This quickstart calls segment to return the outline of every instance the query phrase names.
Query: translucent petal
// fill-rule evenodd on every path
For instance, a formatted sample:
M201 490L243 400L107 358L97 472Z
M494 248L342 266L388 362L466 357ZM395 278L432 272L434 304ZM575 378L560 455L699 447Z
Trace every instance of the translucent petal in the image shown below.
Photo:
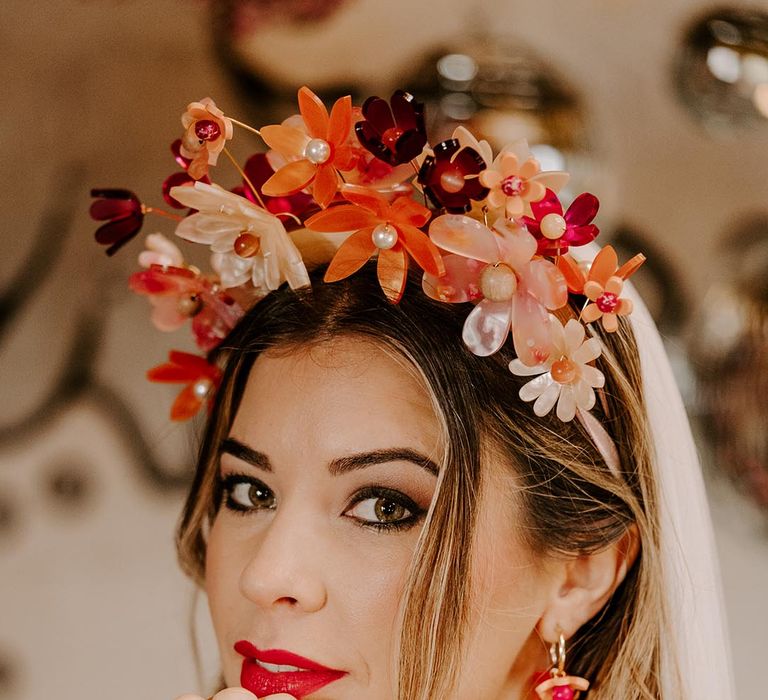
M313 197L319 206L323 208L327 207L333 199L338 191L339 181L338 175L336 170L330 163L318 166L313 183Z
M450 254L443 257L443 262L445 269L445 274L441 277L425 274L422 283L422 288L427 295L434 299L445 302L458 303L477 300L481 295L479 284L480 275L486 264L458 255Z
M399 245L391 249L379 251L377 266L377 276L382 289L390 302L398 303L402 297L407 277L408 258L404 249Z
M607 245L596 255L593 262L588 276L588 280L597 282L604 287L609 277L616 273L618 261L616 253L612 246Z
M431 217L431 212L409 196L403 196L397 198L391 206L390 213L394 221L405 223L417 228L420 228L426 224Z
M423 270L431 275L439 277L444 274L445 270L441 255L438 249L432 241L421 231L413 226L403 225L399 225L398 228L403 240L403 244L409 253Z
M597 320L602 316L602 312L596 304L590 302L582 312L581 315L582 320L586 323L591 323Z
M286 156L297 157L295 156L303 157L304 151L310 139L304 131L297 128L279 125L269 125L261 128L260 133L262 138L269 147Z
M605 313L602 318L602 323L603 329L607 332L612 333L616 331L618 327L618 318L616 314L612 313Z
M361 268L373 254L376 249L371 237L373 226L356 231L342 243L328 267L324 278L324 282L333 282L346 278Z
M312 180L315 176L317 171L317 166L305 159L302 159L297 161L289 162L268 179L262 187L262 191L265 195L273 197L285 195L293 194L305 188Z
M538 161L533 158L530 158L523 162L519 169L518 173L521 178L526 179L531 178L539 172L540 168Z
M198 397L194 390L194 384L184 388L177 397L172 406L171 413L171 419L175 421L181 421L190 419L199 411L203 403Z
M374 226L380 221L372 212L355 205L338 205L318 213L306 220L305 224L308 229L321 232L335 232L354 231L364 227Z
M580 225L584 225L590 223L595 217L599 208L599 202L596 196L589 193L582 193L572 202L564 217L569 224Z
M341 191L344 198L358 206L368 210L374 214L378 220L387 218L387 214L389 209L389 203L385 197L376 191L366 187L358 186L344 185Z
M238 234L242 229L242 223L223 217L216 217L206 214L194 214L182 220L178 225L175 232L177 236L192 242L210 245L220 237L229 234Z
M179 312L178 307L178 299L174 297L151 298L154 307L151 316L151 320L156 329L166 332L174 331L179 328L188 320L188 316Z
M590 410L594 407L596 400L595 392L589 384L585 381L579 380L573 384L573 394L577 407L583 410Z
M497 238L488 228L478 221L467 216L451 214L447 214L434 219L429 228L429 236L433 243L445 251L491 264L500 261L500 254Z
M633 310L633 301L630 299L620 299L616 311L617 315L623 316L631 314Z
M512 225L500 219L494 223L494 230L501 234L501 239L498 244L502 254L502 259L510 265L517 272L530 261L536 252L537 244L535 239L524 227Z
M552 310L562 308L568 301L568 287L564 276L552 262L544 259L535 259L523 268L522 276L526 289L531 293L548 309Z
M605 286L605 292L613 294L617 296L621 294L623 287L623 281L621 277L615 276L611 276L608 280Z
M555 171L551 171L547 172L541 172L530 179L543 185L547 188L557 193L566 185L570 178L569 174L565 172Z
M329 116L326 107L317 95L307 87L304 86L298 90L298 97L299 109L310 135L315 138L327 139L329 127Z
M564 327L564 337L566 352L569 357L573 357L573 353L582 345L585 337L585 330L583 325L578 321L574 319L569 319Z
M618 269L615 274L625 280L629 278L645 262L646 258L643 254L637 254Z
M465 321L462 337L466 345L477 356L489 356L496 352L502 347L508 336L511 319L512 306L511 302L492 302L488 300L483 300L474 308Z
M506 145L500 150L500 156L497 156L497 162L502 154L509 153L514 155L519 163L522 163L532 157L532 155L526 139L519 139Z
M351 97L347 95L338 99L332 108L328 128L327 139L331 144L338 145L343 143L349 135L352 125L352 108Z
M548 414L557 401L561 391L561 385L553 381L538 398L535 402L533 408L534 412L537 416L542 417Z
M239 231L228 233L220 236L213 241L211 245L211 251L215 253L224 253L233 251L235 242L239 236Z

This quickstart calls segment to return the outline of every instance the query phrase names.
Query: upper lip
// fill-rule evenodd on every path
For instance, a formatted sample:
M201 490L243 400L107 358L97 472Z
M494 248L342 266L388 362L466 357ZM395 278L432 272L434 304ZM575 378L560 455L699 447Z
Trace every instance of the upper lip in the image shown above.
M337 669L330 668L312 660L289 651L278 649L259 649L246 640L242 640L235 643L234 648L236 652L247 658L253 658L261 662L282 665L289 665L294 666L308 670L341 673L345 673Z

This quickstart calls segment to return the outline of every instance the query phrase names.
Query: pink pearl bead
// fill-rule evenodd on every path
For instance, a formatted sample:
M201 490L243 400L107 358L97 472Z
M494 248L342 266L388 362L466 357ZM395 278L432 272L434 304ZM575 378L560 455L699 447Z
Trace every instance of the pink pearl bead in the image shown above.
M574 696L574 690L569 686L558 686L553 689L552 694L552 700L573 700Z
M518 175L513 175L504 179L501 184L501 191L507 196L515 196L520 194L524 188L525 183Z

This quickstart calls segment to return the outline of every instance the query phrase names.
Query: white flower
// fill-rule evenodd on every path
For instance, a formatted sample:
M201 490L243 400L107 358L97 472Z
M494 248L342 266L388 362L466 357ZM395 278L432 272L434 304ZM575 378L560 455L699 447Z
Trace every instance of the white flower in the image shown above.
M190 241L209 245L213 254L212 265L219 274L223 288L239 286L250 280L256 288L277 289L284 280L293 288L310 285L309 277L300 253L278 218L245 198L225 190L219 186L196 182L194 186L180 186L172 188L170 194L182 204L199 211L180 222L175 232L178 236Z
M139 254L139 263L142 267L149 268L152 264L160 265L164 267L183 267L184 263L183 255L177 246L171 241L160 233L152 233L147 236L145 240L146 250Z
M534 366L527 366L517 359L510 361L509 368L512 373L519 376L540 375L522 386L518 394L523 401L535 401L533 408L536 415L541 417L548 414L557 402L557 417L564 422L570 422L575 416L578 409L588 412L594 405L596 399L594 389L603 387L605 382L604 374L587 363L599 358L601 351L600 341L596 338L585 339L584 325L574 319L569 320L564 328L557 318L550 316L550 327L552 335L552 351L546 363Z

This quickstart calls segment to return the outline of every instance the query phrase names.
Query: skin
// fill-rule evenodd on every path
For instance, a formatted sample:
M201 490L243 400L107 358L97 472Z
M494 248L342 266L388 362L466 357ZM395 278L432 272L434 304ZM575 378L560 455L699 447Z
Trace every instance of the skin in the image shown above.
M244 514L222 506L210 531L207 553L206 589L227 685L238 686L242 659L232 648L242 638L262 649L279 648L297 653L348 674L307 697L319 700L389 700L395 696L397 625L404 582L424 517L405 529L377 531L363 524L410 516L410 511L379 495L353 504L355 494L367 486L387 487L408 497L420 511L427 512L438 478L418 463L400 458L335 475L328 471L334 460L374 450L409 450L437 462L442 451L438 423L423 389L410 372L376 346L357 339L338 339L320 346L280 355L262 355L255 363L229 437L267 457L271 471L266 471L233 454L222 453L220 470L223 476L242 474L262 481L262 501L252 502L249 482L233 486L229 496L250 509ZM534 671L547 667L545 639L555 639L555 624L581 625L600 597L615 587L617 576L598 576L584 557L580 566L546 562L522 545L517 536L513 476L492 468L482 493L473 570L475 577L471 626L456 700L521 698ZM614 555L598 570L621 573ZM598 581L603 588L589 596L586 591Z

